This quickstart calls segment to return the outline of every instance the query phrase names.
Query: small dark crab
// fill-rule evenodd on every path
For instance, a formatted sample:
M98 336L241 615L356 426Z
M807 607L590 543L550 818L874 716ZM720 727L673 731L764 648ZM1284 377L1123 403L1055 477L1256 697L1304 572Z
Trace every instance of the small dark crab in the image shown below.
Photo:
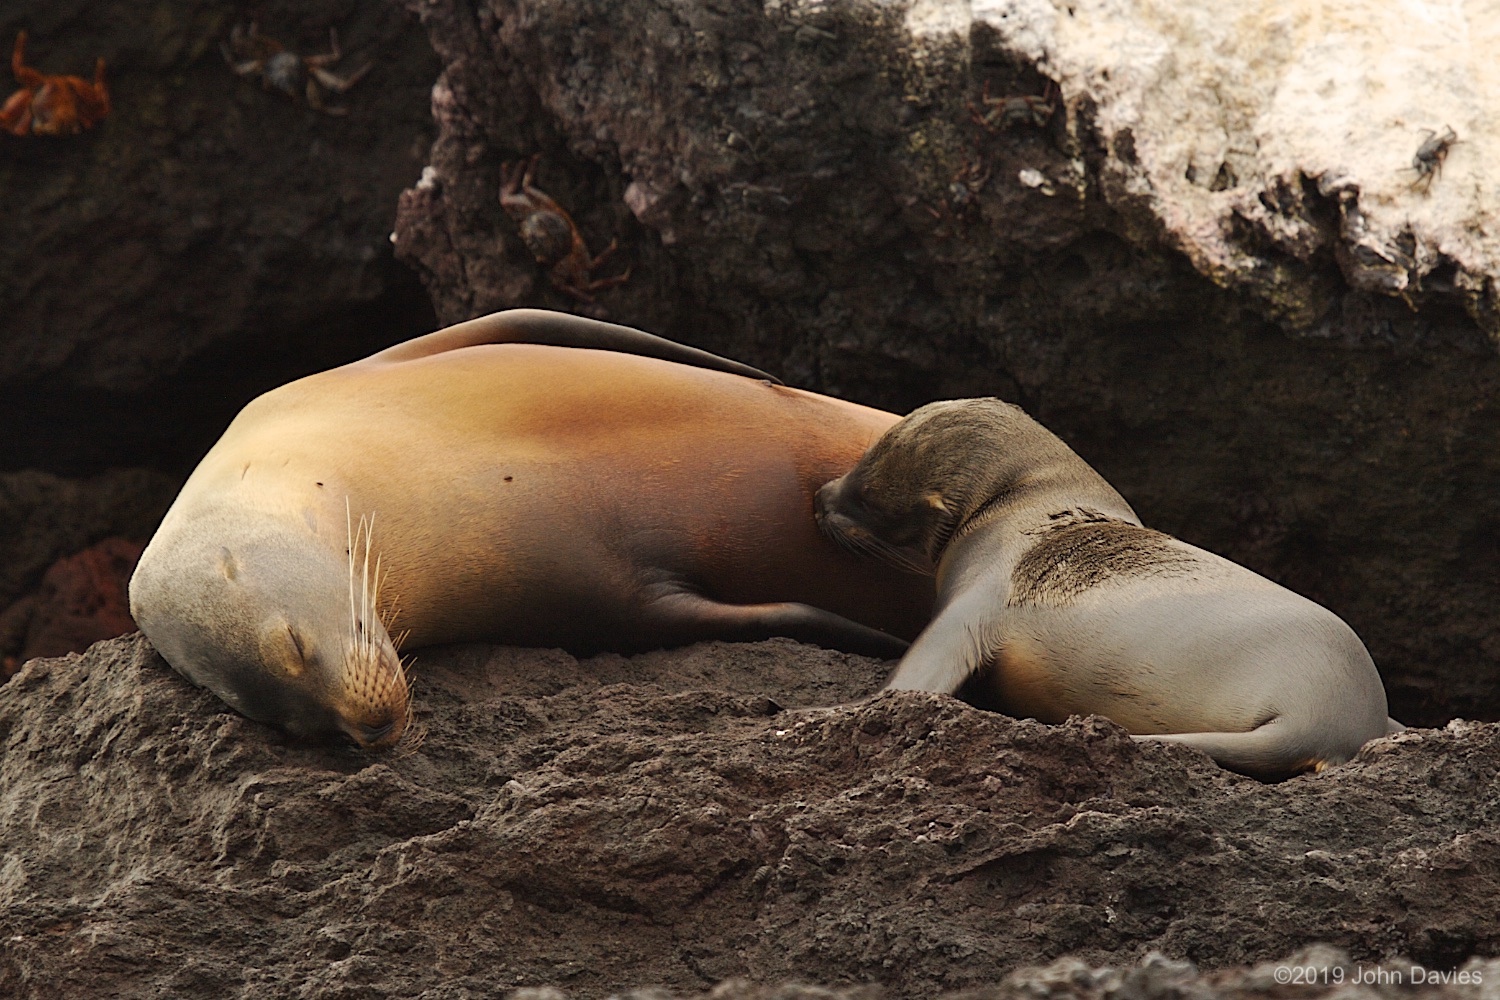
M992 167L984 164L980 159L964 164L953 176L946 189L944 197L936 208L929 205L923 206L930 215L942 224L933 233L938 239L945 239L954 235L978 205L978 196L991 177Z
M339 76L326 68L342 59L336 28L329 28L330 52L321 55L301 56L288 50L276 39L259 33L257 23L251 23L247 29L240 25L233 27L228 41L220 46L225 61L237 75L248 77L259 76L265 89L279 91L294 99L301 97L314 109L330 114L348 114L348 108L324 106L322 90L345 93L371 69L369 62L348 76Z
M567 212L552 198L534 186L533 180L540 153L527 160L504 165L499 199L503 209L515 222L523 241L538 263L547 268L552 285L558 290L587 303L593 303L592 292L625 283L630 277L630 268L618 275L594 280L591 273L603 264L617 249L617 241L612 240L608 247L596 257L591 256L581 233Z
M1442 134L1432 130L1424 130L1426 138L1414 155L1411 168L1417 175L1411 186L1414 190L1419 187L1425 192L1429 189L1435 177L1441 174L1442 165L1452 146L1460 141L1456 132L1449 126L1445 125Z
M1055 83L1049 82L1043 95L990 96L990 84L988 80L984 84L980 107L976 107L971 101L967 105L972 121L980 127L993 134L1005 131L1014 127L1028 126L1040 129L1046 127L1056 110Z

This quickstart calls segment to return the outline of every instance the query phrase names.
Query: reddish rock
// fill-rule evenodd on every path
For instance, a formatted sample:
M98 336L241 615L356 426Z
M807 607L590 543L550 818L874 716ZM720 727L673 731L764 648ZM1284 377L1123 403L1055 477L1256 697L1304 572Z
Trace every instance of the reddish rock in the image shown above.
M25 645L27 634L36 604L36 595L27 595L13 603L0 614L0 682L7 680L18 670L22 663L21 652Z
M4 652L4 670L7 677L28 660L37 657L54 657L85 650L95 642L136 630L129 613L127 590L128 581L145 543L113 537L55 563L45 574L39 592L17 602L0 615L0 652Z

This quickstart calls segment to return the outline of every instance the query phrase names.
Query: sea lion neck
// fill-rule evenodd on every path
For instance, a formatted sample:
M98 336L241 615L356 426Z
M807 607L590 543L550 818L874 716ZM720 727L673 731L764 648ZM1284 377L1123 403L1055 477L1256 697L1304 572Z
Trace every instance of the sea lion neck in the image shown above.
M1018 461L999 465L985 487L972 487L964 491L963 500L953 502L954 516L947 520L935 537L931 556L935 566L941 560L953 541L1000 520L1033 521L1032 510L1040 511L1046 504L1045 498L1069 481L1069 470L1060 463L1048 463L1040 467L1033 462Z

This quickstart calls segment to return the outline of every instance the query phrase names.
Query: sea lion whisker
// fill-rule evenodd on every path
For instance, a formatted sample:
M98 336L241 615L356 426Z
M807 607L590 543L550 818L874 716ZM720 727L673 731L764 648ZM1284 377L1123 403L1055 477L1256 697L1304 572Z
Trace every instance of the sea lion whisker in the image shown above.
M425 742L427 735L426 728L415 724L408 719L406 734L395 754L395 759L404 759L417 753Z
M417 658L413 655L407 655L398 660L399 673L402 684L408 696L406 703L404 733L397 759L412 756L425 742L427 730L415 722L414 713L414 700L411 696L411 673Z
M871 534L863 533L859 535L841 535L848 548L856 554L878 559L912 573L922 575L931 575L932 568L922 564L905 550Z
M894 565L915 574L929 576L933 575L935 563L925 563L910 554L908 550L895 546L887 545L885 550L887 554L886 558Z
M382 581L382 558L377 554L373 576L370 586L370 601L366 608L366 614L362 636L364 642L367 655L373 655L376 647L375 630L371 626L371 622L379 622L379 593Z
M400 594L390 597L379 611L379 621L393 637L396 630L396 622L399 616L400 608ZM385 582L382 581L382 588Z
M355 539L352 518L352 511L349 499L346 494L346 526L347 546L349 602L350 620L350 633L351 639L358 634L358 619L356 607L354 588L355 550Z
M883 559L890 561L887 549L880 540L866 532L851 532L829 527L826 533L847 552L857 556Z
M363 514L360 521L360 527L364 532L364 543L363 564L361 570L361 587L360 616L357 622L355 639L359 643L361 655L368 655L368 629L363 628L363 622L368 619L370 606L370 592L369 562L372 539L371 525Z
M350 661L354 669L353 678L368 694L378 689L383 693L393 687L408 690L407 678L400 666L388 674L379 674L372 669L380 660L380 642L374 622L379 622L388 634L397 614L397 601L382 609L381 598L389 573L383 562L383 554L373 547L374 514L362 515L356 527L346 497L346 530L349 540L350 636ZM393 645L399 646L399 640L393 640Z
M378 599L380 560L377 554L375 585L372 592L370 569L373 517L362 515L356 527L353 521L349 501L346 496L346 530L348 537L348 574L350 613L350 653L355 660L362 663L368 662L373 652L375 640L367 624L371 619L374 602ZM356 589L356 573L359 579L359 585ZM359 552L363 541L363 553Z
M889 561L888 548L877 539L867 534L851 534L841 533L840 537L844 540L847 548L852 552L857 555Z
M874 555L861 544L860 540L845 532L837 529L825 523L823 533L832 540L842 549L851 554L859 556Z

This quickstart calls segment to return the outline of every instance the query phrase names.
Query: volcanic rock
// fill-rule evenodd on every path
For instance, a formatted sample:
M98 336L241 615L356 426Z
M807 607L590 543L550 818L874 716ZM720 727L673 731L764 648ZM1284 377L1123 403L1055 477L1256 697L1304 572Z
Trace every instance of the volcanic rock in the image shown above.
M590 997L648 984L699 993L728 978L838 985L881 983L892 998L926 996L993 983L1009 970L1069 955L1089 965L1130 964L1154 949L1214 970L1284 957L1311 940L1331 941L1361 963L1395 958L1442 970L1500 946L1492 910L1500 864L1500 725L1461 723L1372 742L1352 763L1271 786L1231 774L1186 748L1138 744L1098 717L1052 727L980 711L948 697L896 692L857 702L883 681L884 664L781 640L746 645L714 643L627 658L471 646L424 652L416 666L418 738L383 756L297 743L232 713L170 670L137 635L97 644L85 655L31 661L0 694L0 992L7 996L495 996L515 986L558 987Z

